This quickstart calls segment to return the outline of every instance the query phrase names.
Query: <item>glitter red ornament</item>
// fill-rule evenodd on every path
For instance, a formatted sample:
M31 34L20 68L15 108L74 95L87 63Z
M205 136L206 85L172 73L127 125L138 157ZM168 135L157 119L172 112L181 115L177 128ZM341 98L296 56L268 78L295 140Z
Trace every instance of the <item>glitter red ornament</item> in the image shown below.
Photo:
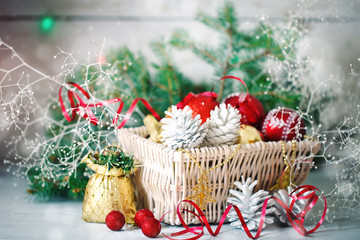
M215 109L216 106L219 106L219 104L216 99L217 99L217 94L213 92L205 92L197 94L191 93L190 93L180 102L176 105L179 109L183 109L185 106L189 106L193 113L192 116L194 117L199 114L200 114L202 122L203 124L210 116L210 114L211 110Z
M279 107L270 111L266 116L262 126L262 132L267 141L278 141L282 140L285 141L294 140L302 140L306 132L304 123L301 117L297 111L283 107Z
M156 237L160 232L161 230L161 225L159 221L157 219L153 218L147 218L143 223L141 227L141 229L144 235L150 238Z
M125 223L125 218L123 214L121 212L117 211L112 211L106 216L105 221L105 222L108 228L114 231L122 230L121 229Z
M146 209L142 209L138 211L137 211L135 215L134 219L136 226L140 227L140 229L144 221L148 218L154 218L154 216L152 212L150 210Z
M251 125L257 128L261 127L262 120L264 119L265 115L264 109L261 102L255 97L247 93L235 93L226 97L223 101L225 104L229 104L234 107L240 112L241 116L241 124Z

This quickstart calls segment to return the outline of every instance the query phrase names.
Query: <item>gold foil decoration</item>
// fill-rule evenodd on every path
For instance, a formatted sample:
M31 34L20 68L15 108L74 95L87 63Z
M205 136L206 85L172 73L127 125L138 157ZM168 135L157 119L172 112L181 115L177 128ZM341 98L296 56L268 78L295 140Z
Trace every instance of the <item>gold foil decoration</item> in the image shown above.
M216 202L216 199L211 195L212 191L212 190L209 185L209 181L205 172L202 172L201 176L198 178L197 183L192 189L193 194L185 198L188 200L191 200L197 203L198 206L202 209L206 209L206 206L208 202Z
M281 176L277 179L276 183L270 190L270 191L282 189L287 189L288 186L293 185L294 179L293 175L292 177L291 168L294 163L295 163L296 151L296 141L294 140L292 140L292 158L289 162L289 160L286 154L285 143L282 141L281 140L283 159L286 166L286 167Z
M88 222L93 222L104 223L108 213L114 210L119 211L125 216L125 220L127 224L134 224L134 218L136 211L134 192L131 180L124 173L121 169L112 168L111 170L108 170L107 166L95 164L88 158L84 158L82 162L86 163L89 168L96 172L92 175L87 184L83 204L83 210L82 219Z
M258 142L263 140L262 139L260 132L254 127L249 125L246 125L242 124L239 131L239 135L238 139L236 143L239 144L245 144Z
M191 189L193 193L194 194L189 195L186 199L195 201L198 206L203 210L206 210L206 206L208 202L216 202L216 200L212 195L212 191L207 175L210 172L226 164L231 160L233 159L233 158L240 148L241 144L238 144L234 152L224 161L219 163L207 170L204 170L200 165L198 161L188 150L183 149L179 149L177 150L187 154L190 159L196 164L201 172L201 174L197 180L197 184Z
M145 126L147 131L149 134L150 135L149 140L159 143L161 142L161 135L162 128L161 130L162 125L154 116L149 114L143 120Z

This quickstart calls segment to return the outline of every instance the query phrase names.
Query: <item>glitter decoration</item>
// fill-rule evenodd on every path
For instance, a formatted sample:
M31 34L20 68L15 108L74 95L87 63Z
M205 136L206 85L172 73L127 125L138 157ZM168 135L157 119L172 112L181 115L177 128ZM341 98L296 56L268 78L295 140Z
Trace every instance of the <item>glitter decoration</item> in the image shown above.
M192 189L193 194L190 195L185 198L188 200L192 200L196 202L199 206L202 209L206 209L207 202L216 202L215 198L211 195L213 191L209 186L209 181L207 175L208 174L212 171L228 163L233 158L240 148L241 144L238 144L234 152L225 160L210 168L211 169L204 170L199 163L199 162L188 150L182 149L177 150L187 154L189 158L190 159L196 164L201 174L197 180L197 183Z
M208 202L216 202L215 198L211 195L212 191L212 190L209 186L209 181L207 177L206 172L202 172L202 173L199 178L198 177L197 183L192 189L193 194L192 194L185 198L188 200L191 200L197 203L198 206L202 209L206 209L206 206Z
M337 127L337 131L328 131L327 135L323 135L324 154L326 158L328 166L333 166L336 172L335 179L336 181L334 189L325 196L329 199L329 213L327 216L327 220L331 222L334 221L350 219L355 220L360 220L360 105L357 108L357 113L355 117L346 117L341 125ZM332 135L334 136L328 139Z
M287 187L294 185L294 180L291 171L291 166L293 166L295 161L296 149L295 142L293 139L292 144L292 159L288 159L287 155L286 154L285 145L283 141L281 141L282 149L282 153L285 165L286 165L286 167L279 179L277 179L276 184L272 187L271 187L270 191L289 188Z

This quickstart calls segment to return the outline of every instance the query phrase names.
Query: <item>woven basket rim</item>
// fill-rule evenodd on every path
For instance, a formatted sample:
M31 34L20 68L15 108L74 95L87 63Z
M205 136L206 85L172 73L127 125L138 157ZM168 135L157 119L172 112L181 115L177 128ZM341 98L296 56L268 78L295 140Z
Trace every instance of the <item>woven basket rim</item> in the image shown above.
M129 134L133 136L139 137L141 140L146 141L150 143L159 148L163 148L168 151L179 152L177 149L172 149L163 144L155 142L149 139L138 134L136 134L134 130L139 129L146 131L146 126L140 126L138 127L131 127L120 129L118 133L124 132L125 131ZM254 149L264 147L264 146L281 147L281 141L257 141L259 142L243 144L239 147L239 152L244 149ZM204 146L186 149L192 153L196 151L207 150L211 151L217 149L222 148L226 151L227 150L235 150L238 144L234 144L230 145L223 144L216 146ZM318 139L312 139L304 139L300 141L295 141L296 147L298 150L299 145L306 144L310 144L314 148L321 143ZM292 146L292 140L288 141L283 141L286 147Z

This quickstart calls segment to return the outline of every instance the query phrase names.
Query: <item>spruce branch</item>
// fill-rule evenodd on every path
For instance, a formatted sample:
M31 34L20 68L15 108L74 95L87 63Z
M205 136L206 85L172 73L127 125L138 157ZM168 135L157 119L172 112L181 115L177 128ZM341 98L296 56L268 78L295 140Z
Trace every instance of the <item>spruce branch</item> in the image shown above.
M227 39L225 42L227 46L226 53L224 61L225 62L221 65L223 69L220 78L226 76L231 68L231 64L228 63L230 63L233 56L234 47L234 43L235 41L234 37L237 33L237 20L233 4L229 3L225 3L224 7L219 9L218 14L218 22L222 24L222 26L226 28L225 35L226 33ZM226 79L222 81L221 80L218 97L219 102L222 98Z
M170 57L167 50L166 49L166 44L163 39L159 39L159 40L151 42L150 45L150 47L152 50L157 56L161 61L163 65L167 65L171 66L171 62Z
M215 64L219 66L222 66L222 62L217 59L214 54L204 48L199 48L196 43L189 38L187 32L181 29L178 29L173 32L170 42L171 45L180 49L186 49L190 50L195 54L203 58L204 59L210 60L209 64L210 63Z
M264 57L270 56L272 51L269 49L264 49L266 50L262 53L252 57L253 58L246 59L244 60L230 65L231 68L238 68L243 65L251 62L256 61Z
M224 4L224 7L219 9L218 14L218 21L221 23L228 29L227 34L231 36L235 33L238 27L238 22L235 10L233 3L228 2Z
M227 33L228 31L229 30L225 27L221 25L220 25L218 20L203 12L199 12L196 16L196 20L198 20L211 28L217 31L224 32L222 33Z
M177 91L178 96L181 96L182 95L181 86L178 78L177 75L174 70L172 66L169 66L169 70L171 71L173 78Z
M220 8L218 12L218 17L216 18L209 15L203 12L199 12L196 17L196 19L213 29L220 32L230 35L230 36L236 31L237 27L237 18L235 13L233 4L231 3L225 3L224 7Z
M150 43L150 46L154 53L158 54L157 55L161 61L163 66L163 70L167 72L167 90L169 99L169 103L170 105L174 104L174 94L177 93L179 97L180 95L181 97L181 88L178 77L176 75L169 53L170 52L169 48L170 46L163 39L159 39L161 40L154 41ZM174 93L173 89L173 81L175 86L176 90Z
M197 47L194 43L191 46L191 47L193 50L193 52L200 56L202 56L206 58L204 59L208 59L212 61L212 63L214 63L220 66L222 65L222 62L217 59L214 54L210 53L210 51L203 48L201 48Z
M223 94L225 85L226 79L225 79L221 81L219 91L217 100L220 101L221 101ZM222 77L226 76L228 71L228 64L225 64L227 65L223 68Z
M154 85L159 88L165 91L168 91L167 85L166 87L164 84L162 84L155 82Z
M169 104L172 105L173 105L174 100L173 99L173 94L172 87L173 89L172 82L172 81L170 77L168 75L167 79L168 85L168 90Z
M123 73L125 80L126 78L126 81L131 90L134 94L135 98L140 98L140 96L136 88L135 87L135 86L131 77L125 72Z

